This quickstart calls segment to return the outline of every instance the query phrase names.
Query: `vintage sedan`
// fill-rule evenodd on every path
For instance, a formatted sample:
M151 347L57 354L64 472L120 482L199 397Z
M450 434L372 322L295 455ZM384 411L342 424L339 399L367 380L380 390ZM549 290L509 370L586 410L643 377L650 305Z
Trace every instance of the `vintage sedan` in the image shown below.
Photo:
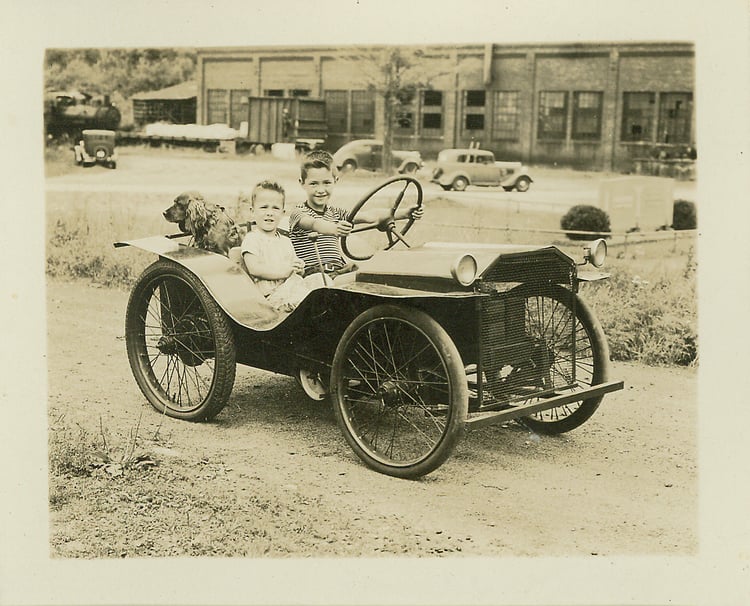
M373 470L396 477L417 478L435 470L449 457L465 429L517 419L536 433L556 434L577 428L593 415L605 394L624 388L622 381L609 380L609 349L598 319L578 294L579 282L607 277L584 265L602 266L607 247L603 239L588 244L580 261L553 246L435 242L410 247L406 235L414 221L396 222L396 208L401 204L422 206L421 184L411 177L395 177L373 189L352 210L352 217L385 192L390 215L377 224L359 224L341 243L345 255L360 262L355 278L312 290L293 312L278 312L269 305L243 267L240 254L224 256L178 241L190 235L159 236L119 242L115 246L133 246L159 256L137 279L128 302L125 321L127 353L134 378L148 402L162 414L190 421L208 420L220 413L230 399L237 363L295 377L310 398L329 401L343 435L355 454ZM352 242L359 235L374 236L380 247L372 253L356 252Z
M501 186L507 191L515 190L521 192L527 191L533 181L529 174L528 168L520 162L506 162L496 161L493 152L474 148L464 149L445 149L440 152L437 159L437 165L433 172L431 181L438 184L445 190L464 191L469 185L486 186Z
M333 154L335 164L340 171L349 172L360 168L370 170L378 170L382 168L383 152L383 140L363 139L352 141L344 145ZM399 173L412 175L417 172L424 165L420 152L416 151L391 150L393 165Z

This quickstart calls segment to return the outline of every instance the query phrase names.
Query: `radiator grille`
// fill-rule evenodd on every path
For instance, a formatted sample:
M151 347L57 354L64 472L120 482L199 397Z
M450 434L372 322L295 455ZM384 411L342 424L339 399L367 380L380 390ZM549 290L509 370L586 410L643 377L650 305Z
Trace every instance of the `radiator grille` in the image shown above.
M494 408L503 405L549 395L576 386L576 340L575 297L571 296L564 302L548 296L533 295L534 289L525 288L506 292L497 292L483 299L480 308L479 338L480 348L476 377L477 391L477 406Z

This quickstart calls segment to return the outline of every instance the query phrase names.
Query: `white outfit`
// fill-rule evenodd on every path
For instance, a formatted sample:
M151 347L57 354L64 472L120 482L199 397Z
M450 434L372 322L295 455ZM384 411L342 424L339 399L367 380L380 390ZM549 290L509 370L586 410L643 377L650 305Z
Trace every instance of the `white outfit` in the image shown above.
M241 252L243 256L247 253L252 255L258 259L265 265L290 267L297 258L291 240L287 237L276 233L271 235L258 231L249 231L241 243ZM301 276L297 273L293 273L285 279L269 280L251 276L265 298L278 310L287 311L293 310L309 292Z

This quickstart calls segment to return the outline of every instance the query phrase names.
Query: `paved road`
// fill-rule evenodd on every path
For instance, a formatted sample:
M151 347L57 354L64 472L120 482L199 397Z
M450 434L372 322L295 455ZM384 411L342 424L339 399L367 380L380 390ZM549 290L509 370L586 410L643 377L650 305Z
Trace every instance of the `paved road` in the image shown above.
M292 197L303 194L297 182L297 162L269 158L217 155L191 151L171 150L144 150L140 148L121 148L117 169L113 171L98 166L47 179L45 188L49 192L90 192L94 191L163 193L171 195L187 189L199 189L207 195L235 195L241 191L247 192L259 180L272 177L280 181ZM535 181L530 190L524 193L506 192L500 188L471 187L465 192L445 192L438 186L429 182L430 168L425 168L418 176L423 186L426 199L444 198L460 206L474 207L502 207L513 210L563 211L574 204L596 204L601 180L612 175L566 170L539 169L532 171ZM354 175L342 177L335 194L339 200L356 200L382 181L382 177L362 171ZM675 198L695 199L695 183L675 183Z

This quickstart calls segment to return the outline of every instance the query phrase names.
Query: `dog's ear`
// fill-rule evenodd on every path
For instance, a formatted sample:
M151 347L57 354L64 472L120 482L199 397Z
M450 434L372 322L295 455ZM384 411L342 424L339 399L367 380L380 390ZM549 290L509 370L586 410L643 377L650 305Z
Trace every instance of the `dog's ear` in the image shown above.
M187 206L185 225L188 231L195 233L199 233L204 230L208 219L208 215L205 204L199 194L199 199L191 198Z

